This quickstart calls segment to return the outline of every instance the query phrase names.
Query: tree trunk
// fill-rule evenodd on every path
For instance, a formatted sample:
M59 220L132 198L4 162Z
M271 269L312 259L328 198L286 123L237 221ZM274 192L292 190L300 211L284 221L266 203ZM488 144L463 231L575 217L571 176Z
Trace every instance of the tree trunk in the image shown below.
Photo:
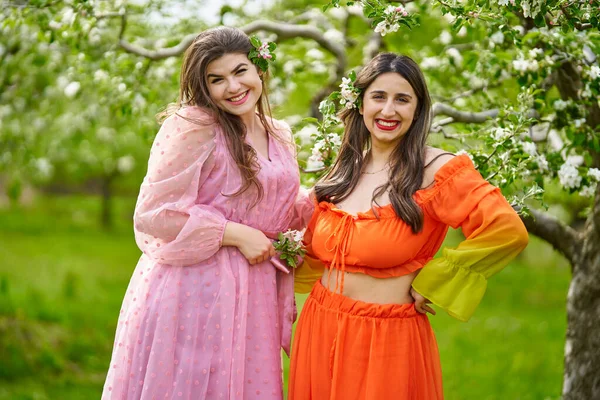
M563 400L600 399L600 247L598 242L593 243L588 240L580 257L580 261L574 265L574 274L570 284L567 300L567 317L568 323L565 347L565 365L563 387Z
M567 328L565 348L565 365L563 387L563 400L600 399L600 186L596 191L595 201L581 236L583 242L579 251L572 256L573 274L567 298Z
M113 227L112 214L112 199L111 184L114 176L106 176L102 178L101 185L101 194L102 198L101 211L101 218L100 222L103 229L109 230Z

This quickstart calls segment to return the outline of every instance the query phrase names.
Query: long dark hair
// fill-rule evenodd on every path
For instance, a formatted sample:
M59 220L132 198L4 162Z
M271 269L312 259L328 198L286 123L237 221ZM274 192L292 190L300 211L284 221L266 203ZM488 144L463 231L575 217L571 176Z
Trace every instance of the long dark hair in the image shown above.
M185 105L197 106L205 109L211 113L215 122L220 126L226 139L229 151L241 174L242 180L242 185L238 191L228 196L236 196L246 191L253 184L258 190L257 202L263 197L264 191L257 177L260 168L256 151L245 140L247 132L246 128L240 117L229 113L218 107L209 94L207 76L206 72L209 64L213 61L227 54L242 54L247 55L253 47L247 35L241 29L221 26L204 31L198 35L185 52L181 69L179 98L176 104L169 105L166 110L158 115L159 123ZM271 111L267 95L267 85L268 73L264 72L262 76L262 93L257 104L259 118L268 135L274 136L272 126L268 121L266 115L271 121Z
M424 174L425 145L431 122L430 112L431 102L425 79L418 65L409 57L392 53L380 53L365 66L358 74L354 86L361 90L360 98L362 102L366 90L379 75L390 72L398 73L410 83L417 97L417 107L415 111L415 118L408 130L390 155L390 166L388 182L374 190L372 203L377 204L376 199L389 189L389 198L397 216L410 226L414 234L420 232L423 225L422 211L413 198L414 193L421 188ZM344 108L339 115L345 126L343 139L339 154L331 170L314 188L318 201L328 201L336 203L346 199L355 188L359 180L371 142L370 134L358 109L348 109Z

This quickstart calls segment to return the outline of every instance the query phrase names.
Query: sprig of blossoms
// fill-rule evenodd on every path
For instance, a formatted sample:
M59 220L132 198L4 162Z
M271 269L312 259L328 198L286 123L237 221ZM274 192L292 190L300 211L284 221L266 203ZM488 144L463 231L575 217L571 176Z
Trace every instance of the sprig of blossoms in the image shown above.
M321 121L314 118L307 118L304 120L313 123L317 126L317 132L313 134L314 143L311 151L311 155L307 160L305 172L320 172L332 165L338 152L342 142L340 134L343 130L341 122L336 115L336 102L341 96L340 92L335 91L320 103L319 110L323 117Z
M375 28L375 32L380 33L382 37L389 33L397 32L400 27L400 21L402 17L407 17L408 13L403 6L396 6L390 5L384 10L383 20L378 22Z
M296 230L290 230L278 234L278 240L274 241L273 245L278 254L279 258L287 263L288 266L295 268L298 266L299 258L304 257L306 251L302 243L303 237L303 233Z
M342 78L342 82L339 86L341 90L340 94L341 96L340 101L339 99L341 105L348 109L356 108L360 107L360 97L361 91L353 85L356 80L356 73L353 71L351 71L348 78Z
M581 184L582 178L579 174L578 168L567 160L560 168L558 172L559 182L560 180L561 185L567 189L577 189Z
M248 54L248 58L255 64L265 73L268 69L269 61L275 61L277 56L273 53L276 48L276 44L273 42L263 42L256 36L251 36L250 39L251 42L254 47Z

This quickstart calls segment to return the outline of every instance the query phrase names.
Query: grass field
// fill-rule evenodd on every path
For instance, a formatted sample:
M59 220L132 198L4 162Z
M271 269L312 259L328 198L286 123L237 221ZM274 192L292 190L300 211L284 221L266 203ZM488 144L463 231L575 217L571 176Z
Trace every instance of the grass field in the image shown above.
M134 199L116 199L115 228L109 232L99 229L96 222L99 204L97 197L40 197L32 207L0 210L0 377L0 400L62 400L99 399L107 365L109 361L118 310L131 273L139 256L130 227ZM504 271L490 281L487 295L470 323L462 323L440 313L432 319L441 353L446 399L559 399L561 386L564 336L566 327L564 306L570 275L568 265L548 246L533 238L528 249ZM458 235L452 235L448 242L456 242ZM299 306L305 300L298 297Z

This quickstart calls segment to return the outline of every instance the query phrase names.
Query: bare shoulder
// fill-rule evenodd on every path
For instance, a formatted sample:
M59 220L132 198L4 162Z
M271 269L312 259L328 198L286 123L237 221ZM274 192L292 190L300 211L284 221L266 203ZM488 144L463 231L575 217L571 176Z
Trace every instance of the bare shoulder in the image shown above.
M425 164L423 183L422 187L425 188L431 186L434 182L434 178L439 169L443 167L446 163L453 159L456 156L454 154L447 151L441 149L428 146L426 149L424 166Z

